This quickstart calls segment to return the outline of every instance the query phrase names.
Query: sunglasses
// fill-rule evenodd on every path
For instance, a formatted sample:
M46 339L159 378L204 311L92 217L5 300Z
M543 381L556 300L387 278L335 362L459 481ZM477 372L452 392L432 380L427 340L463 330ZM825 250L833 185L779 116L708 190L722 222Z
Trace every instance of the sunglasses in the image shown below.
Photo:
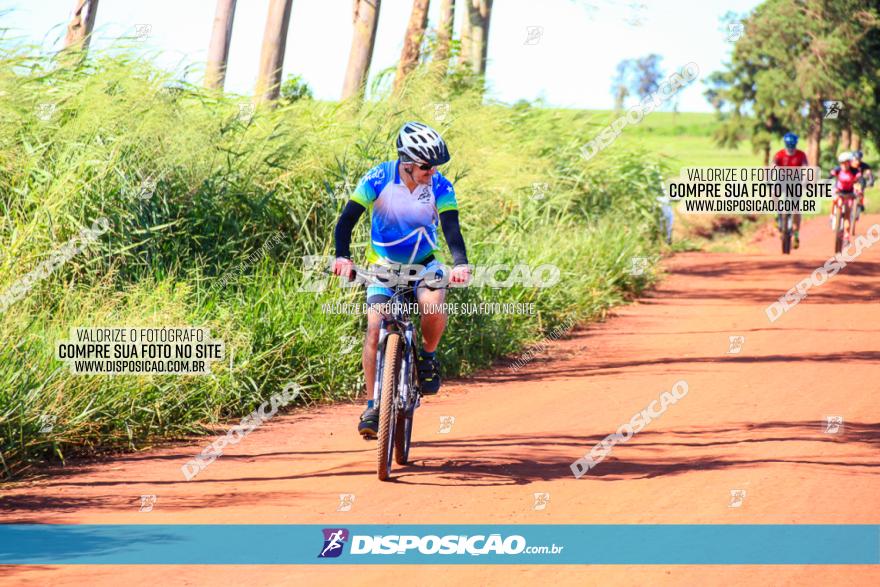
M411 160L402 162L406 165L414 166L423 171L428 171L434 169L438 167L437 165L425 164L421 164Z

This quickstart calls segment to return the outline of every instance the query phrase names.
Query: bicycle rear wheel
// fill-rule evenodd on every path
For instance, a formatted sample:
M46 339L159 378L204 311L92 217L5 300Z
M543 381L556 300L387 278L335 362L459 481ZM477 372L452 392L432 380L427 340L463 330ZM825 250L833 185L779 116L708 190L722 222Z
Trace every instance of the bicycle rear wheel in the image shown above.
M851 242L855 237L855 231L856 221L858 217L858 204L856 199L854 198L850 206L849 216L850 238Z
M409 462L408 457L411 441L411 436L413 424L414 409L410 409L405 411L400 411L397 417L397 432L395 436L395 462L400 465L405 465Z
M783 254L790 254L791 251L792 233L791 227L786 222L784 231L782 234L782 250Z
M393 332L387 336L385 343L383 371L382 375L377 454L377 477L383 481L387 480L390 476L396 424L398 419L397 408L399 372L401 355L401 339L399 334Z

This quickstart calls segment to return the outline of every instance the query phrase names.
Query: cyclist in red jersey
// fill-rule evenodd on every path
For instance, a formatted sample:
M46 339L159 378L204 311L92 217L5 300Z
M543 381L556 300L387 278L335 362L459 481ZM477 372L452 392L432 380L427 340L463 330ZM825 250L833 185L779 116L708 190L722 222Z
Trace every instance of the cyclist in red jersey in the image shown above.
M861 178L860 182L862 189L859 206L859 212L864 211L867 201L865 197L865 188L874 186L875 180L871 166L863 161L863 153L860 149L852 152L852 158L850 162L852 168L859 170L861 174Z
M841 196L849 196L860 197L862 193L862 175L860 169L851 167L852 153L844 152L838 158L840 165L836 166L831 172L831 176L837 179L834 186L836 194L833 206L842 205ZM844 223L844 246L848 245L850 232L849 217L843 219ZM834 208L832 208L832 228L833 226Z
M791 166L795 167L808 166L808 160L806 155L803 151L796 149L798 140L798 136L791 132L787 132L783 138L785 148L777 152L772 159L772 166ZM799 231L801 220L801 214L796 212L793 216L793 246L795 249L799 248Z
M851 194L860 190L862 177L860 170L851 166L852 154L844 151L839 157L839 165L832 169L831 175L836 178L835 189L840 192L846 194Z

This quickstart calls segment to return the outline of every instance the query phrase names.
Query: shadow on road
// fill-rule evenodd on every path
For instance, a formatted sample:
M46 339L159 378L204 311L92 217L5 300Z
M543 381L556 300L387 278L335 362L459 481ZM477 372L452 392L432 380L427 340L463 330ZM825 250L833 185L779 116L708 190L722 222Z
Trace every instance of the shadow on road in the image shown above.
M716 363L720 366L726 363L751 364L817 362L832 362L836 364L859 363L865 362L874 363L880 362L880 351L870 350L849 350L844 353L823 353L752 355L717 354L701 357L674 356L640 360L614 361L603 360L594 365L581 365L570 367L563 367L554 362L552 369L535 368L534 364L529 367L514 371L501 368L485 375L474 375L468 379L474 382L496 383L501 382L542 380L549 377L585 377L593 375L608 375L618 371L640 367ZM686 370L677 368L675 373L682 373ZM537 358L533 363L541 363ZM550 363L549 359L542 362Z
M399 474L399 482L432 485L448 485L452 479L456 485L524 485L534 482L573 477L569 465L606 436L602 434L590 436L568 436L548 435L544 440L522 437L507 437L496 439L470 439L424 442L413 446L415 451L419 446L454 445L464 449L470 446L486 456L465 460L427 460L419 462ZM670 431L643 431L628 442L615 448L618 454L627 449L675 448L684 447L693 448L731 446L748 443L790 442L829 443L843 445L862 443L880 450L880 423L846 423L843 433L834 435L823 433L820 422L768 422L759 424L739 424L726 427ZM747 467L761 464L784 463L842 467L880 467L876 459L860 460L823 459L819 454L805 458L732 458L728 455L703 455L685 460L664 458L660 455L640 460L614 456L602 462L584 477L607 481L641 478L648 478L724 468ZM537 451L555 454L533 460L516 458L517 446L530 455ZM559 447L566 447L567 457L559 457ZM499 448L510 447L513 454L507 455ZM500 458L492 458L493 454L504 455ZM723 440L715 440L721 436L729 436Z
M860 473L880 474L877 454L854 457L837 449L827 450L832 445L842 448L860 447L880 452L880 423L846 422L840 434L824 434L820 421L794 422L773 421L761 423L734 423L708 427L670 430L643 430L628 442L617 445L610 456L580 479L608 481L650 478L713 470L779 464L790 464L853 468ZM447 438L413 442L414 463L393 469L394 482L405 485L448 486L503 486L522 485L559 479L574 479L570 467L572 462L586 453L610 432L604 431L591 435L542 434L483 437ZM65 487L127 486L134 482L126 480L72 482L61 479L43 483L40 493L6 495L2 500L5 521L12 523L14 513L21 515L21 520L33 521L33 513L45 514L48 521L54 515L90 508L115 511L137 507L131 498L119 495L87 496L65 494ZM203 508L207 499L215 508L282 497L276 485L270 492L261 492L258 485L250 492L212 492L209 488L246 483L289 481L290 491L283 491L285 500L296 494L296 481L302 479L374 476L372 452L365 450L364 460L351 464L299 474L275 476L236 476L232 478L196 480L191 483L205 483L206 491L199 495L175 498L172 509ZM800 443L804 457L776 457L779 451L770 452L766 457L748 458L734 448L760 443ZM150 486L172 486L186 484L185 479L139 479L134 483ZM294 461L306 452L274 452L237 455L233 458L258 460L263 457L289 454ZM433 455L444 451L465 456L454 458L418 458L419 452L433 448ZM730 450L709 454L708 450L726 448Z

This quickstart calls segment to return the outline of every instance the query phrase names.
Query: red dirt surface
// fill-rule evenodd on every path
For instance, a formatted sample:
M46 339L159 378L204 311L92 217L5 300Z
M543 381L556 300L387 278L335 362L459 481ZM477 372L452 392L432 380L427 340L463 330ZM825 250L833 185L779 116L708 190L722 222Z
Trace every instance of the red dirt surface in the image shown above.
M880 294L880 245L871 248L772 324L764 308L830 258L834 243L825 217L805 223L801 248L785 258L776 240L762 240L756 254L680 253L664 263L670 275L637 303L619 308L610 320L577 331L516 372L503 367L446 385L439 396L427 399L417 414L410 465L393 469L394 482L378 482L375 471L375 444L361 440L354 432L361 405L338 405L278 416L233 447L190 482L183 480L180 467L212 439L67 468L41 480L6 489L0 502L6 523L321 523L330 525L397 523L645 524L650 523L880 523L880 405L878 401ZM521 585L552 579L558 585L775 585L880 584L880 566L773 566L332 566L57 566L0 568L3 585L101 585L304 584ZM690 392L583 478L575 479L568 465L683 378ZM845 424L837 434L826 433L826 416L842 416ZM152 512L139 512L141 494L158 496ZM338 513L340 494L355 494L352 510ZM534 493L551 494L545 510L533 510ZM732 490L746 491L740 507L730 507ZM880 221L880 216L866 216L860 221L859 232ZM730 336L744 336L740 352L730 352ZM449 432L440 433L441 416L456 417Z

